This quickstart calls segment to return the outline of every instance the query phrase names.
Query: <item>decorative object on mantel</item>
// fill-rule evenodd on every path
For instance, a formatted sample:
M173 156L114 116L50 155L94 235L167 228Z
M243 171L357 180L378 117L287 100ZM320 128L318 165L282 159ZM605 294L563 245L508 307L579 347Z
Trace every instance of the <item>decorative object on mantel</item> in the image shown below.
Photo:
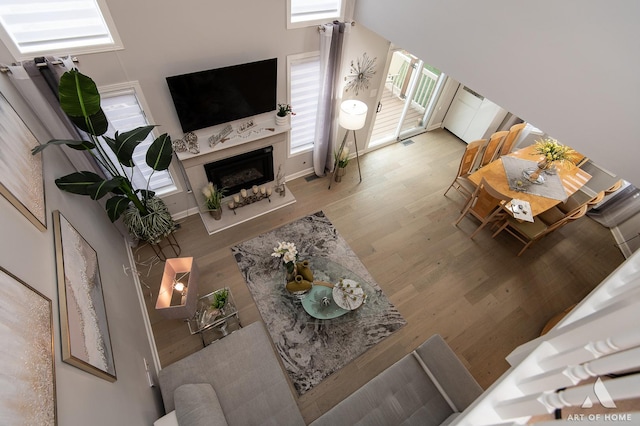
M339 149L338 148L336 159L342 159L349 130L353 131L354 144L356 149L356 156L358 167L360 182L362 181L362 178L359 161L359 155L356 137L356 131L364 127L366 120L368 107L364 102L356 100L347 100L341 104L339 116L339 125L347 130ZM337 160L333 170L333 178L335 179L337 173L340 168ZM332 178L329 181L329 189L331 188Z
M360 60L358 58L355 65L352 59L350 70L351 74L345 77L345 81L347 81L345 88L345 93L350 90L354 90L356 96L361 91L368 88L371 79L376 72L375 67L376 58L370 59L365 52Z
M156 244L175 230L176 226L164 202L148 189L136 189L125 171L134 165L132 158L135 149L152 131L154 125L143 126L123 133L116 132L113 139L105 135L109 124L100 105L100 95L93 80L74 69L66 72L62 75L58 88L61 108L74 124L88 135L90 141L51 140L45 144L35 147L31 152L35 155L49 146L63 144L73 149L85 151L93 157L107 173L107 179L91 171L79 171L54 180L59 189L76 194L88 196L96 201L111 192L112 196L106 203L106 212L113 223L127 211L127 220L123 221L131 235L140 240ZM173 154L171 139L166 133L158 137L149 147L146 154L146 164L156 171L164 171L169 167ZM106 152L107 147L113 151L113 156L118 159L119 165ZM135 228L133 224L148 223L142 228ZM99 141L100 136L104 139L104 144Z
M234 195L233 200L228 202L228 207L236 214L235 209L266 199L271 203L270 197L272 194L272 187L259 187L254 185L251 190L250 194L246 189L242 189L239 194Z
M187 132L184 136L184 140L188 151L193 154L197 154L200 153L200 149L198 143L198 138L196 134L192 132Z
M256 127L255 123L253 119L251 119L243 123L238 127L237 132L238 134L242 134L246 132L255 128Z
M348 154L349 156L349 148L345 146L340 155L337 151L334 152L334 156L337 169L335 173L334 180L337 182L341 182L342 178L346 172L346 166L348 165L349 159Z
M202 192L205 197L205 206L211 216L216 220L220 220L222 215L221 201L224 196L225 188L221 188L219 189L210 182L202 189Z
M574 163L579 157L578 153L568 146L560 144L557 140L546 136L545 138L535 141L534 149L535 147L534 155L541 155L542 157L538 162L537 169L531 169L523 171L523 175L529 182L540 184L544 183L545 179L543 173L554 174L557 162L564 166L568 163Z
M281 165L279 165L278 170L276 177L275 192L280 194L281 197L284 197L286 194L286 187L284 183L284 175L282 171L281 170Z
M226 137L233 131L233 129L231 125L227 124L218 134L214 135L212 135L209 139L209 143L210 147L214 147L217 143L222 143L226 141Z
M278 105L276 116L276 125L283 126L287 124L289 115L295 115L295 113L293 112L290 104L280 103Z

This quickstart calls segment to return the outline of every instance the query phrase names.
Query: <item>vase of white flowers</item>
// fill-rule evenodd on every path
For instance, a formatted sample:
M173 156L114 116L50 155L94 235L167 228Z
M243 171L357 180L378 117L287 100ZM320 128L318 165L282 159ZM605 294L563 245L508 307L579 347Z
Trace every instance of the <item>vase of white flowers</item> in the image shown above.
M279 103L277 107L276 118L276 125L281 126L288 124L289 116L296 114L293 112L290 104Z
M285 284L289 282L294 280L297 273L296 269L296 265L298 258L298 252L296 247L294 243L288 242L279 242L277 247L274 248L274 252L271 254L273 257L282 258L282 263L286 270L286 280Z

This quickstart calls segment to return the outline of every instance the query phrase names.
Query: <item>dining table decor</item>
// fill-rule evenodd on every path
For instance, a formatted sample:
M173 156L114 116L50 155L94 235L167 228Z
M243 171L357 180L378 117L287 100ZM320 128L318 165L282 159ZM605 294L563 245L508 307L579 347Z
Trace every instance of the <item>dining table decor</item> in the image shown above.
M543 157L537 162L537 167L523 171L523 176L529 181L535 184L542 184L545 180L545 175L556 174L556 164L564 165L567 162L574 163L578 156L577 152L568 146L560 144L556 139L547 137L540 140L535 141L533 155L538 155Z

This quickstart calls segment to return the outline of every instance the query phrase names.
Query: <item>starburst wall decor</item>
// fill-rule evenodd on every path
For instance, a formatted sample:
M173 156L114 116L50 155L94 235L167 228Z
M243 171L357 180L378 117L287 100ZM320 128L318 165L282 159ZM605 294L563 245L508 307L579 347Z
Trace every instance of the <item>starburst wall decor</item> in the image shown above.
M352 59L350 69L351 74L345 77L346 84L345 91L354 90L356 96L361 91L368 88L370 80L375 73L375 65L377 58L369 58L365 52L362 57L357 59L355 65Z

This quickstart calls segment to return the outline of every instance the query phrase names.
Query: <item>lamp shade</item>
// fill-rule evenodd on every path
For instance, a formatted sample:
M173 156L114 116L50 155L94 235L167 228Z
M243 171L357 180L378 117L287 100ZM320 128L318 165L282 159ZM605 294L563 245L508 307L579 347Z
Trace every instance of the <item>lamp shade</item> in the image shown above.
M348 130L357 130L364 127L367 115L367 106L364 102L356 100L348 100L343 102L340 107L339 122L340 126Z
M186 319L191 317L195 314L197 302L199 271L196 263L193 257L187 257L185 258L171 258L166 260L160 289L155 308L158 310L161 315L168 319ZM187 292L182 295L180 290L176 289L178 281L187 287L182 291ZM187 284L182 281L188 275ZM174 296L178 296L178 301L176 304Z

